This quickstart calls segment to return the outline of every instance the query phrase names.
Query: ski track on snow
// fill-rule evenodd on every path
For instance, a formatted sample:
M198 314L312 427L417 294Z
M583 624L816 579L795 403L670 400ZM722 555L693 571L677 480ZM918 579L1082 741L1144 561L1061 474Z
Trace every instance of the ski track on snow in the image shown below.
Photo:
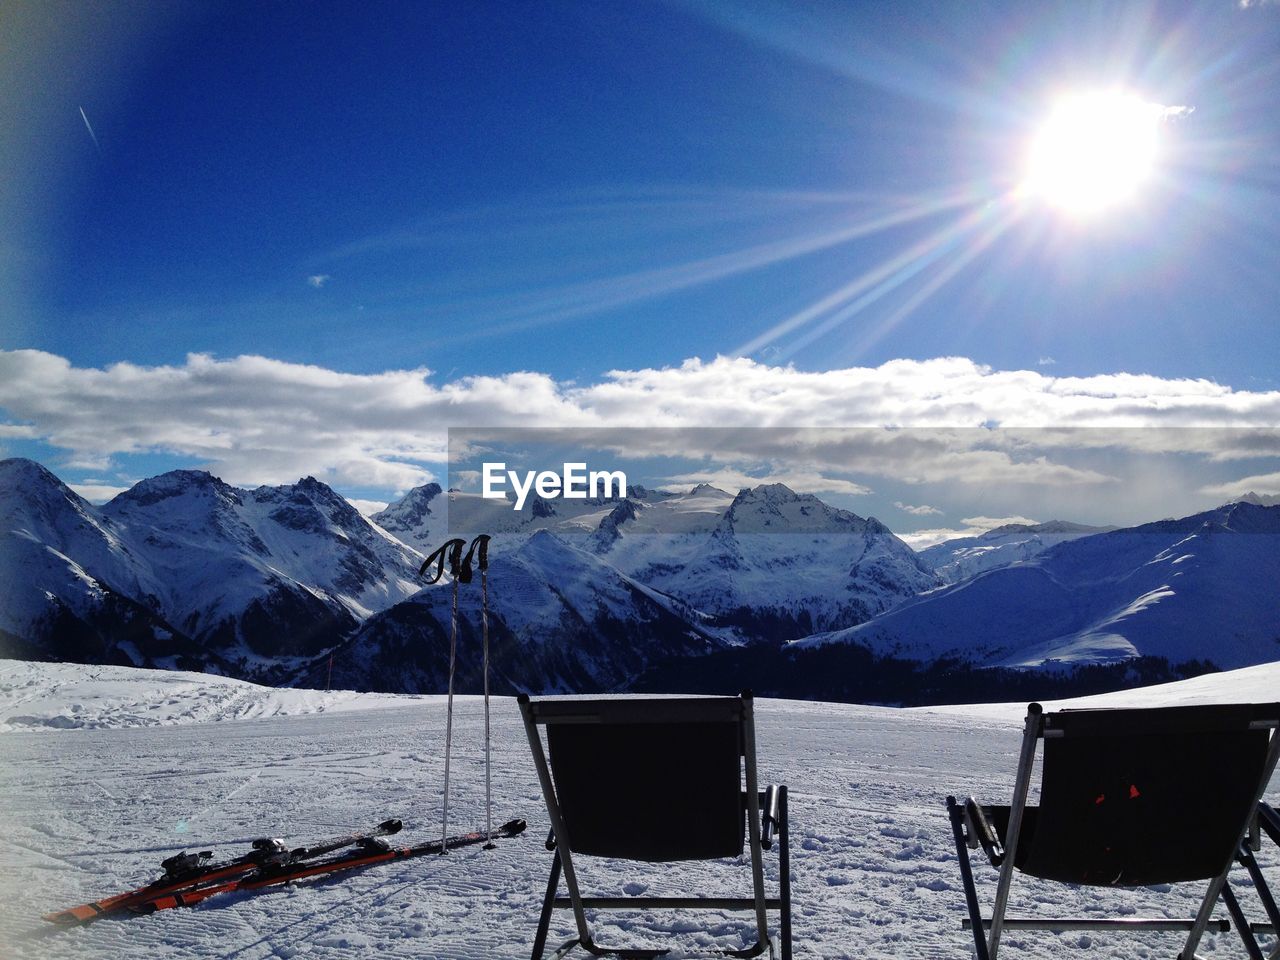
M185 706L167 724L131 725L132 717L150 712L145 699L119 705L120 726L99 711L99 729L14 729L0 736L0 824L0 941L8 958L330 958L364 956L473 960L527 956L551 857L543 847L548 821L514 701L493 700L494 823L523 815L530 829L488 853L472 848L279 888L216 897L197 907L61 930L40 921L41 914L132 887L153 877L160 859L180 849L213 849L220 856L237 856L254 836L271 835L299 843L358 830L395 815L407 824L395 842L416 843L439 837L445 706L440 697L394 698L347 694L349 711L285 714L323 706L322 694L247 687L243 695L274 704L270 718L193 722ZM1019 743L1022 705L916 710L757 700L757 726L762 783L785 781L791 789L794 920L797 958L941 958L970 956L971 942L959 926L965 907L943 800L949 792L1008 802ZM584 857L577 862L585 890L605 895L746 893L748 871L728 864L617 864ZM1198 901L1195 883L1156 896L1145 890L1077 890L1016 879L1010 912L1061 911L1106 915L1116 906L1133 915L1190 915ZM647 913L606 914L596 928L600 943L676 945L686 955L748 933L746 915ZM1181 944L1177 935L1005 933L1008 957L1172 958ZM483 824L482 705L463 697L456 704L450 834ZM65 677L81 667L0 663L0 718L10 715L9 687L18 671L32 679L62 677L63 691L48 699L29 696L19 710L59 713L67 693L83 699L93 691ZM1200 952L1208 958L1243 955L1235 932L1208 936ZM166 703L165 675L121 670L139 690ZM1255 895L1239 870L1232 881L1250 913L1259 914ZM985 902L994 895L995 870L974 863ZM552 944L572 935L569 912L558 912ZM1273 665L1249 676L1275 690L1280 668ZM1268 849L1263 868L1280 885L1280 862ZM777 879L776 854L764 857L771 891ZM1225 678L1216 690L1249 689L1245 682ZM1206 697L1210 678L1200 678L1190 692ZM123 680L103 670L108 694ZM230 681L210 677L208 695ZM239 715L245 703L221 700Z

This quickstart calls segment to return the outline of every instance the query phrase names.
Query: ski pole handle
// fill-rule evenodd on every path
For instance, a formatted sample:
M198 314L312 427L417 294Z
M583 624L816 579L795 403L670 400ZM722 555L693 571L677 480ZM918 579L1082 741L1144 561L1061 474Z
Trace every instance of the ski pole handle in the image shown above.
M446 559L449 564L450 577L457 578L461 559L461 552L466 542L458 537L447 541L429 555L420 568L419 575L424 577L434 562L435 574L427 579L428 586L440 581L444 573Z

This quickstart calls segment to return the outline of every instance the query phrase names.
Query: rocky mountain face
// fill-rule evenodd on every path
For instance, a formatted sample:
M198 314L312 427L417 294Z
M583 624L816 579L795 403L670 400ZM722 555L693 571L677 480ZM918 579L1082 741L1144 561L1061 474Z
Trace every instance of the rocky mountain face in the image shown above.
M7 656L127 664L148 662L168 666L198 665L202 650L167 622L155 596L160 584L146 564L133 552L119 528L42 466L26 459L0 460L0 615L0 644Z
M780 483L743 490L736 497L706 486L650 505L638 501L631 512L615 519L611 538L593 544L601 557L636 579L736 626L750 640L784 640L867 620L920 591L939 584L905 544L880 523L828 505L812 495L798 495Z

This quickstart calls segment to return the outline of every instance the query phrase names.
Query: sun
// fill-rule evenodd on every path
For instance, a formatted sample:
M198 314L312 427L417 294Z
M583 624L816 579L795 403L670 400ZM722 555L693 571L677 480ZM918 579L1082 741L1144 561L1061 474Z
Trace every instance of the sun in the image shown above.
M1110 209L1131 198L1152 172L1157 158L1160 123L1166 108L1129 93L1114 91L1077 93L1060 98L1047 113L1030 146L1024 193L1042 200L1074 218L1089 218Z

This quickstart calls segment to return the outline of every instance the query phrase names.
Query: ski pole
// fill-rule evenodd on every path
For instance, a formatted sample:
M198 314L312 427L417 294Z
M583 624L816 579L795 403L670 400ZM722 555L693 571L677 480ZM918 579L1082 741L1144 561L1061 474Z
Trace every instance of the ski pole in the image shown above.
M485 849L491 849L495 846L492 841L491 794L491 747L490 724L490 669L489 646L488 593L488 543L491 538L487 535L479 535L472 544L472 551L479 545L479 555L478 559L481 576L482 602L481 608L484 710L484 756L486 788L485 804L486 842Z
M420 573L425 574L432 563L436 564L436 575L427 581L429 585L438 582L443 575L446 557L448 561L452 583L450 657L448 679L445 758L443 788L441 853L447 853L447 831L449 799L454 680L456 665L458 595L460 580L464 578L461 562L461 549L466 544L463 540L455 538L448 541L435 551L424 561Z
M454 686L456 663L457 633L457 618L459 587L458 571L456 565L453 571L450 657L449 662L446 731L445 760L443 785L444 793L443 797L441 853L447 853L447 836L450 784L450 771Z

